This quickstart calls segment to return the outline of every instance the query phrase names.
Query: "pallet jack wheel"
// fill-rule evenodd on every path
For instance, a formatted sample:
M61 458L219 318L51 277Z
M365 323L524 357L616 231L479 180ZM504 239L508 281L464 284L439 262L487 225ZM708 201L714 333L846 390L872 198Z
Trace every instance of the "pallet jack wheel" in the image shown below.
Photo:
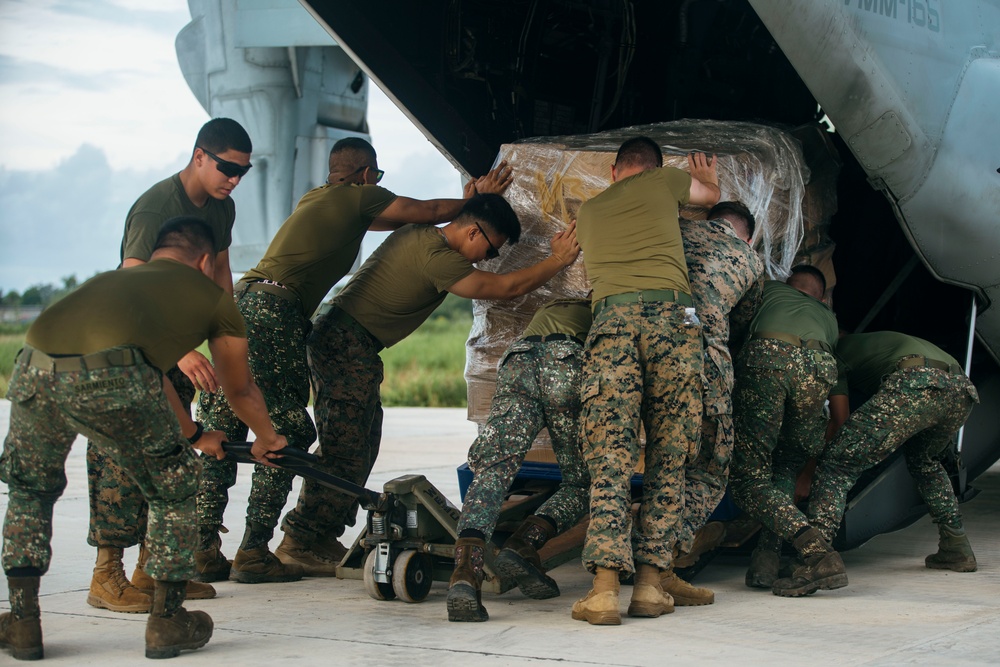
M375 565L377 556L377 549L372 549L369 553L366 559L363 574L363 579L366 592L374 599L382 601L395 599L396 595L392 583L383 583L376 581L374 574Z
M411 603L421 602L427 597L433 582L433 562L430 555L412 550L406 550L398 555L393 565L392 586L395 593L401 600Z

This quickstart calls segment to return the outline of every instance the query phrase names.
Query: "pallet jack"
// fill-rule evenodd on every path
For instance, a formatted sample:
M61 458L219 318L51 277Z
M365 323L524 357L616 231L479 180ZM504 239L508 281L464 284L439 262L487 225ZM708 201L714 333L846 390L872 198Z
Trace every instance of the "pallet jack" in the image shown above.
M373 491L318 469L319 457L307 452L286 447L282 457L270 461L277 466L339 492L358 498L362 509L367 511L366 525L337 568L337 577L343 579L362 579L367 593L375 600L399 599L413 604L426 598L434 581L449 581L454 566L454 548L460 511L421 474L403 475L385 483L382 492ZM504 527L514 525L543 503L555 490L555 484L541 483L520 488L509 497L502 510L496 537L504 537ZM544 569L551 569L579 555L586 524L582 525L549 542L540 553ZM503 580L491 565L498 549L487 549L483 591L502 593L516 586L516 582ZM252 442L231 442L223 445L227 460L243 463L257 463L250 454Z

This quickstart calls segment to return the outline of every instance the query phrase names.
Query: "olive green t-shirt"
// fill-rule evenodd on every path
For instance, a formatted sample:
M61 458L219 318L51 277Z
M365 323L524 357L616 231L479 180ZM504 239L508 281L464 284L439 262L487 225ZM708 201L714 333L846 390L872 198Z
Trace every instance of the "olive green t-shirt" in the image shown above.
M157 259L142 265L100 274L89 280L73 292L43 311L27 331L26 344L47 354L87 354L115 347L129 345L139 347L149 363L163 371L172 368L181 357L205 341L224 336L246 338L244 322L231 296L198 270L173 260Z
M819 340L828 343L832 348L836 346L839 332L835 315L824 303L782 282L772 280L764 282L762 303L750 325L750 335L760 332L775 332L795 335L804 340Z
M636 291L673 289L691 294L678 219L679 206L688 203L690 195L691 175L673 167L647 170L614 183L603 192L582 205L577 214L577 235L587 274L593 288L592 300L596 302L608 296Z
M554 334L564 334L572 336L585 342L592 324L592 315L590 299L558 299L546 303L537 310L521 337L534 336L546 336Z
M271 280L280 283L299 297L305 317L310 317L329 291L351 268L359 252L364 235L372 223L397 197L392 192L375 185L327 185L312 189L301 198L295 210L278 231L258 265L244 275L243 280Z
M847 394L849 389L869 396L874 395L880 387L883 377L896 371L898 362L905 356L918 355L951 365L959 365L955 359L939 348L926 340L896 332L885 331L847 335L840 339L836 348L836 354L846 368L847 374L847 384L841 383L834 389L833 394Z
M130 258L148 261L152 254L156 239L164 222L176 216L193 216L204 220L213 231L216 253L228 249L232 242L232 231L235 219L235 204L231 197L221 200L209 197L205 205L199 209L188 197L177 173L153 186L135 202L127 215L121 249L120 261Z
M438 228L430 225L407 225L392 233L371 255L332 302L353 317L385 346L389 347L403 339L423 323L446 296L448 287L475 271L472 263L449 246Z

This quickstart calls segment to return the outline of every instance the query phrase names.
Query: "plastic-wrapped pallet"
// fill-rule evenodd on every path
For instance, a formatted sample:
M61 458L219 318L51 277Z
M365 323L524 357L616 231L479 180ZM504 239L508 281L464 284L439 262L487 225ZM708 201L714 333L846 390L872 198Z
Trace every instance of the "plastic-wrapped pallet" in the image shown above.
M835 179L823 179L824 192L809 193L810 172L803 159L802 145L792 134L777 128L749 123L687 120L621 129L589 135L529 139L502 146L497 161L506 160L514 167L514 182L506 194L522 224L521 242L503 249L499 258L480 264L486 270L504 273L531 265L547 256L550 238L574 219L581 204L610 186L610 170L619 145L628 138L645 134L662 146L665 165L686 169L690 150L717 154L722 200L741 200L754 214L758 223L754 241L771 277L783 278L794 264L806 231L803 205L809 213L809 225L826 225L836 206L835 194L824 191L835 186ZM581 260L536 291L513 301L475 301L474 320L467 346L468 417L479 424L484 424L495 388L496 366L504 349L519 336L539 306L555 297L584 297L590 289ZM548 444L544 433L533 449L533 460L550 460L544 451ZM688 207L681 209L681 216L703 220L707 210ZM825 238L825 233L817 232L811 238Z

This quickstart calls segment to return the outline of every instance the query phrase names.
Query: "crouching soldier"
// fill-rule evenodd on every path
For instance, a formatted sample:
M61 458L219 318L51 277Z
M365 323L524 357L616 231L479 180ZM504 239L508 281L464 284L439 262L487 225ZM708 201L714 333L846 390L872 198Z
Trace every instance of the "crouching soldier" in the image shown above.
M481 603L482 553L495 528L505 496L537 434L546 426L563 479L557 491L507 539L494 564L501 575L516 582L525 595L538 600L559 596L558 584L542 571L538 550L551 538L575 525L589 509L589 477L580 446L580 376L583 348L592 320L589 299L562 299L544 304L536 313L521 337L508 347L499 364L496 389L486 426L469 451L469 466L475 475L466 495L458 528L454 572L450 581L447 601L449 621L488 621L488 613Z
M837 344L837 354L847 370L847 390L872 397L847 419L819 459L809 502L808 521L831 542L840 525L845 509L846 496L862 473L901 448L908 468L940 534L939 550L925 559L927 568L969 572L977 570L976 560L964 530L961 513L947 472L938 457L952 444L953 436L966 421L978 399L977 391L954 358L927 341L899 333L886 331L844 336ZM834 398L847 402L841 385L837 386Z
M11 404L11 424L0 461L0 477L9 487L9 500L3 530L2 566L8 579L11 611L0 616L0 646L9 647L17 659L39 659L43 653L38 595L40 578L50 566L53 505L66 487L65 460L78 433L84 435L121 467L140 489L149 507L146 572L155 580L152 610L146 625L146 657L167 658L206 644L214 627L207 613L183 609L186 583L193 575L197 532L195 500L201 465L190 445L221 458L222 431L206 432L192 420L163 372L207 338L220 382L236 411L259 436L252 452L263 462L287 444L273 431L263 399L249 372L244 324L230 295L212 282L215 254L212 230L200 219L184 217L165 222L148 264L99 275L44 312L26 334L26 345L18 357L8 393Z

